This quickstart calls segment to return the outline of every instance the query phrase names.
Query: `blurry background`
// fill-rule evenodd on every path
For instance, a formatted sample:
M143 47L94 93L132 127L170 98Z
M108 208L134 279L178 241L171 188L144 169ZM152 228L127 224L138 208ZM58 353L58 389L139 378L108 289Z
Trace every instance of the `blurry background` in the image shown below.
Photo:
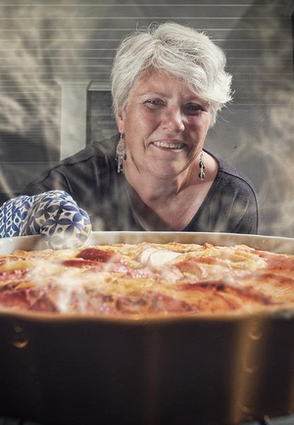
M294 0L193 0L182 4L177 0L122 0L109 0L107 5L104 0L62 0L3 0L0 4L0 206L6 199L18 194L26 184L43 170L81 149L92 140L100 140L115 133L116 129L111 110L111 99L109 89L109 75L116 48L122 37L136 28L168 20L189 25L209 35L227 54L229 72L233 74L234 102L220 113L217 124L209 133L206 148L232 163L251 179L257 190L260 207L260 233L294 237L294 130L293 107L293 47L292 36Z

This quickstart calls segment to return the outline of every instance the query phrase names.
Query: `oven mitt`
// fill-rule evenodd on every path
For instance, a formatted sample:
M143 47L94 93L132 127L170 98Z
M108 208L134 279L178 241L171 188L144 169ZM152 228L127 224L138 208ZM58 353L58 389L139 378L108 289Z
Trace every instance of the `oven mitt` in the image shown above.
M37 195L31 196L21 195L4 203L0 210L0 238L7 237L41 234L46 243L49 248L56 249L74 248L82 245L88 237L91 230L91 223L88 215L84 210L80 208L69 194L63 191L57 190L54 190Z

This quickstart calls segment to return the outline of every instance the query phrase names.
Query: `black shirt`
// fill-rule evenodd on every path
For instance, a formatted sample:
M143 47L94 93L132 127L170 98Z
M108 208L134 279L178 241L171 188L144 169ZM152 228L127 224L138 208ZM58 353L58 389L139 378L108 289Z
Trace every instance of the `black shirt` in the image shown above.
M127 190L126 181L122 173L118 174L115 153L118 136L99 142L94 142L78 153L66 159L53 168L45 172L31 183L24 189L23 194L33 195L55 189L63 190L70 194L80 207L88 212L94 230L119 231L140 231L144 230L136 216ZM219 232L238 233L257 233L258 219L258 212L256 196L253 188L248 179L231 165L218 158L219 169L215 179L202 205L193 218L183 231Z

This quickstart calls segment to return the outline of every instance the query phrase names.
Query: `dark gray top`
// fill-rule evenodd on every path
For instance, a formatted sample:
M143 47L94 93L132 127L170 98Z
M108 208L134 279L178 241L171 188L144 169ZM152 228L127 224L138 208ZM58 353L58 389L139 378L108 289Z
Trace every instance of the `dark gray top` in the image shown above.
M83 150L63 161L52 169L46 171L24 189L23 194L32 195L55 189L65 190L73 197L80 207L84 208L90 216L92 224L94 230L133 231L144 230L135 215L128 193L125 179L123 174L118 174L116 170L115 150L118 139L118 135L101 142L94 142ZM216 158L219 168L217 175L201 207L184 230L185 231L243 233L257 233L258 219L258 211L256 195L251 183L245 176L225 161Z

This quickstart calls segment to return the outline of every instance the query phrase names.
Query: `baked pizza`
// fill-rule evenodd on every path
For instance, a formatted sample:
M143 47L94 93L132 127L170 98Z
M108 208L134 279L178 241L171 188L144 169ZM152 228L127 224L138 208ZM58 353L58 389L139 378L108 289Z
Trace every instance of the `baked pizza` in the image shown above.
M209 314L251 312L294 305L294 256L257 250L244 245L224 246L173 243L159 244L145 242L140 244L122 244L100 245L67 250L17 251L13 254L0 257L0 309L27 310L40 312L115 316L138 315L142 316L183 314L194 315L205 313Z

